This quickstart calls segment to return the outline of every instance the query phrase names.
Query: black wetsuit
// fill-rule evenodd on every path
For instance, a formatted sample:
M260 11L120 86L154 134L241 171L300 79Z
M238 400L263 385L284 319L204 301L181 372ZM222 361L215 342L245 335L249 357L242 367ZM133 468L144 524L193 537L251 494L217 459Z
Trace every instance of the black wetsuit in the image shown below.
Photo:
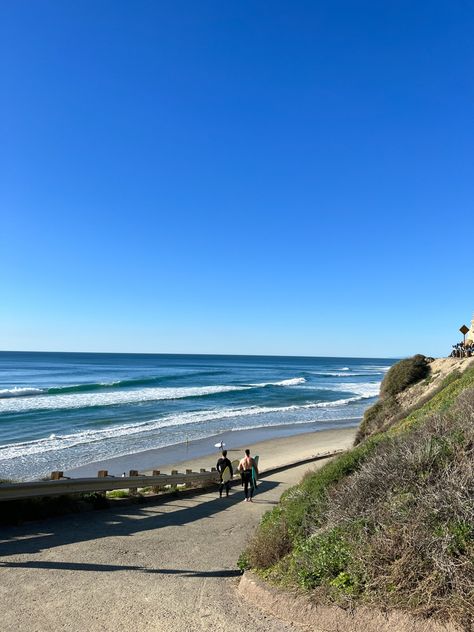
M217 462L216 466L219 473L221 477L221 481L219 487L219 496L223 496L222 495L223 490L225 486L226 492L226 496L229 496L230 480L224 483L222 480L222 475L227 466L230 470L231 478L233 477L233 470L231 462L227 457L221 457Z

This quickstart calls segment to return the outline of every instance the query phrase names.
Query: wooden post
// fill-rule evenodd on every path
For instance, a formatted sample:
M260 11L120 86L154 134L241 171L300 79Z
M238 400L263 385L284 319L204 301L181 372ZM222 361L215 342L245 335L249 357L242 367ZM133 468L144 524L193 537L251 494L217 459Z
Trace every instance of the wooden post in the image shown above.
M159 486L152 486L152 489L153 493L158 493L161 491L161 487ZM160 470L153 470L152 473L153 476L159 476L160 474Z
M186 469L186 473L187 475L191 475L192 473L192 469Z
M178 471L176 470L172 470L171 473L171 475L178 475Z
M132 488L129 488L129 494L133 496L138 494L138 488L136 487ZM136 470L130 470L129 472L129 476L131 477L135 477L139 475L139 472Z
M200 473L205 473L207 470L204 468L200 468Z
M97 475L99 479L100 478L104 478L108 476L108 471L106 470L100 470Z
M51 474L51 480L60 480L62 477L63 479L63 471L53 471Z

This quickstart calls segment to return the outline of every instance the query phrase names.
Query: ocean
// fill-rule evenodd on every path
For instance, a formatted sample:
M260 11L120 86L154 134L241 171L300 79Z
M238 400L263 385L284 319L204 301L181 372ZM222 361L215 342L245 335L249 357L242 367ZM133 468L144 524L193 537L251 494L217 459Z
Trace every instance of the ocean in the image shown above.
M0 352L0 477L19 480L39 478L57 469L65 471L91 463L152 449L215 437L223 433L261 428L270 428L292 434L306 430L330 429L357 425L365 409L376 400L382 378L395 359L198 355L12 352Z

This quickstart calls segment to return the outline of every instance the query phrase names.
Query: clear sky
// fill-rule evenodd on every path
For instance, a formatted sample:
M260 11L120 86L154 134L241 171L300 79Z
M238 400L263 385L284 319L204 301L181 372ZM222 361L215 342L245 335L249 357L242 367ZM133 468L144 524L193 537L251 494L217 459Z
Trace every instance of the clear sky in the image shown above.
M383 356L398 357L414 353L444 354L460 336L458 329L473 313L474 3L467 0L435 1L273 1L43 0L4 0L0 5L0 350L41 350Z

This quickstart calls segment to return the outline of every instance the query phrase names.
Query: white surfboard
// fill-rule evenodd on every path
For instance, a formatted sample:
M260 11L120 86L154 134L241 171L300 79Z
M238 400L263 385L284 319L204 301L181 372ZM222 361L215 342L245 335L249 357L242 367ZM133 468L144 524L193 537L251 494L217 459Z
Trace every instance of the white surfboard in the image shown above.
M229 467L227 466L223 471L221 476L223 484L224 483L226 483L230 481L231 479L231 472Z

